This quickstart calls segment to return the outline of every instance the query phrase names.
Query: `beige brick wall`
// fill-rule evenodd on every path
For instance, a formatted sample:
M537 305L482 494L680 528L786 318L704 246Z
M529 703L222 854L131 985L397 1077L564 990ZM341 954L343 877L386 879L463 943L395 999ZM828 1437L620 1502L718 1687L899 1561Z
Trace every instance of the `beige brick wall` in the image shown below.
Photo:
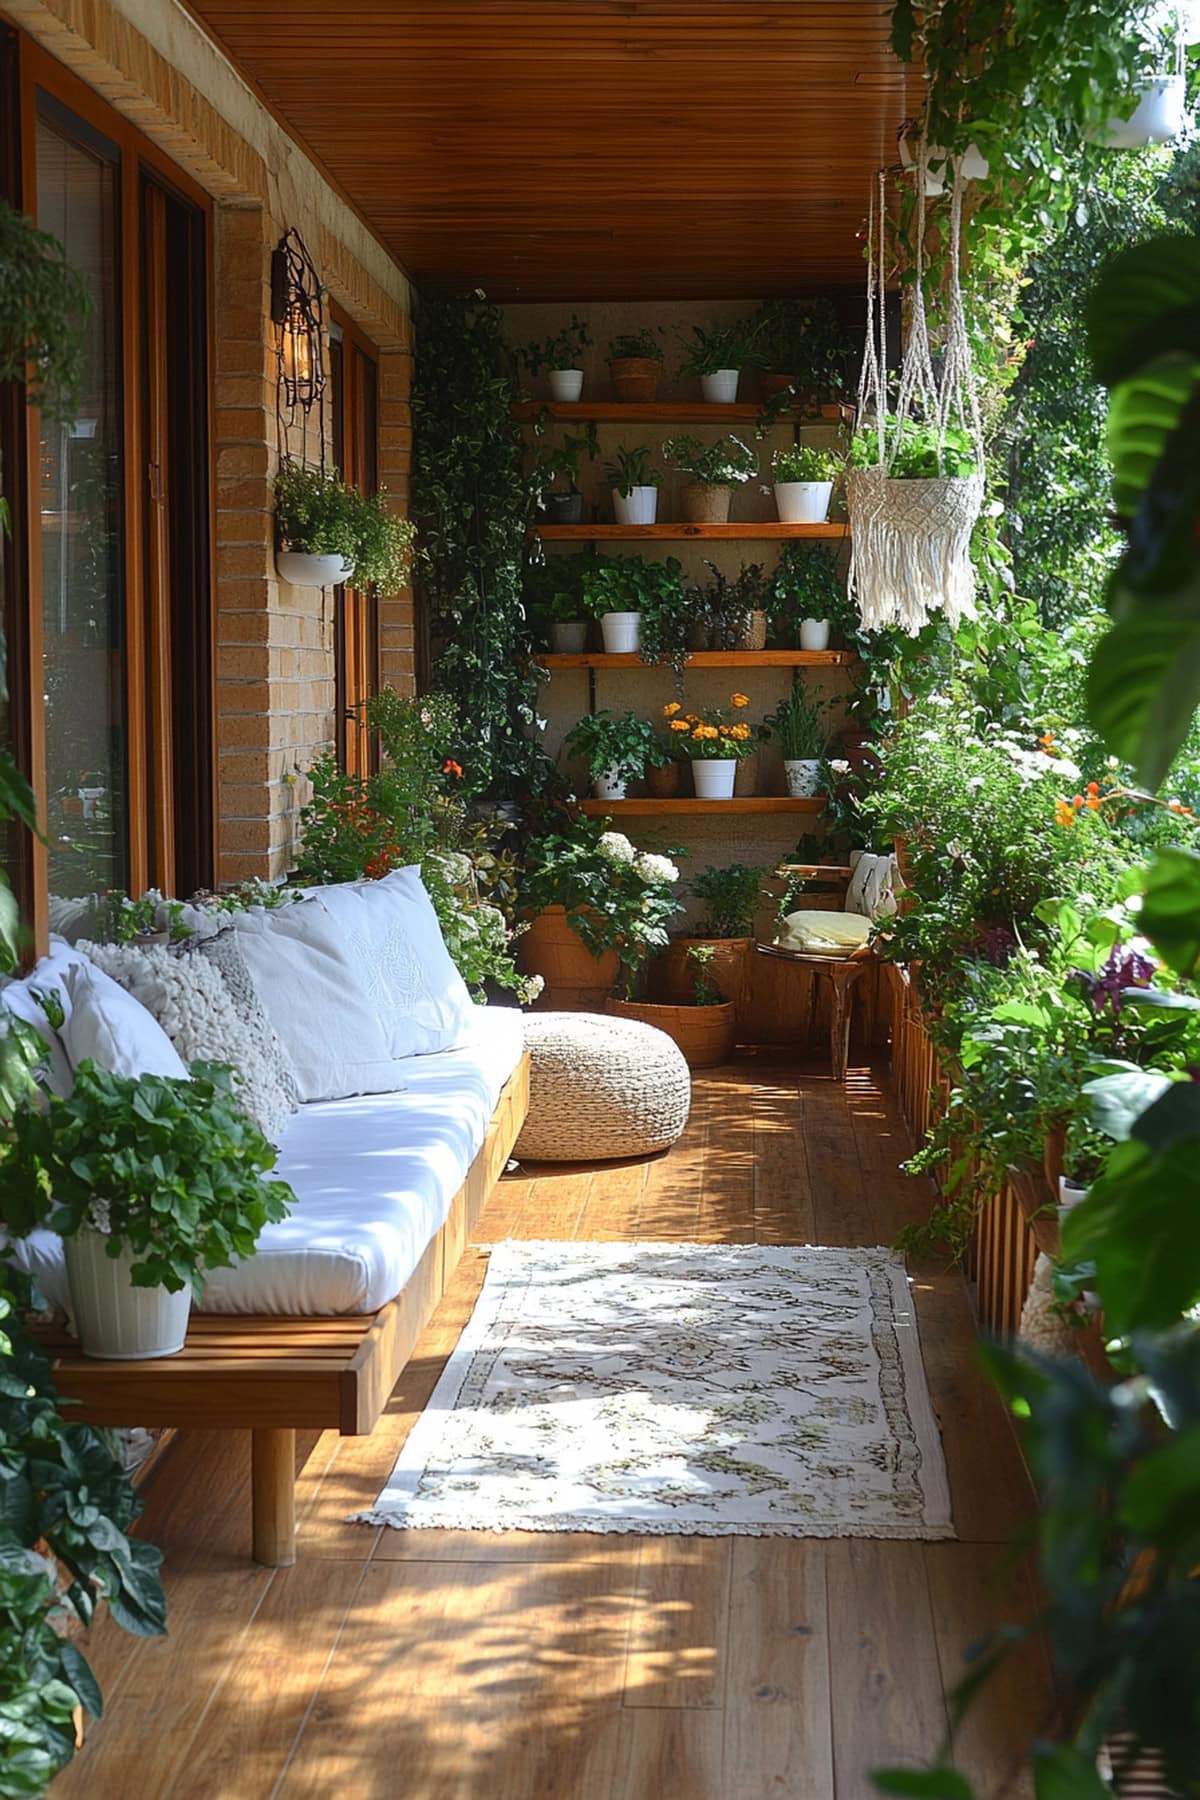
M269 316L270 252L289 226L300 231L328 291L380 352L380 477L397 512L407 508L411 445L409 287L403 272L265 110L239 73L178 0L0 0L0 13L39 41L179 163L213 197L214 312L213 429L217 544L214 591L217 740L218 881L282 876L294 861L305 769L333 741L334 667L333 593L292 587L275 575L272 483L277 464L273 340ZM411 591L379 598L382 677L404 692L414 685L414 617Z

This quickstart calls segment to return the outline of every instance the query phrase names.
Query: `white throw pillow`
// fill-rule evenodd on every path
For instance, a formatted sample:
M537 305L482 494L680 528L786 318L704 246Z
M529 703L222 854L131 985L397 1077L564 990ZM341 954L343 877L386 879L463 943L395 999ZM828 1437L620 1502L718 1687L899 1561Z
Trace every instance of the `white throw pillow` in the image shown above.
M69 969L65 978L72 1003L61 1035L74 1070L87 1058L116 1075L130 1077L145 1075L186 1078L189 1072L164 1030L142 1004L95 965L81 963Z
M239 944L258 998L293 1067L301 1100L305 1102L404 1090L405 1070L393 1055L386 1034L335 923L315 901L299 901L277 910L261 909L233 916Z
M399 1058L457 1048L469 1039L476 1020L476 1006L444 943L437 915L415 865L391 872L379 880L331 885L313 890L314 898L331 918L381 1021L392 1055Z

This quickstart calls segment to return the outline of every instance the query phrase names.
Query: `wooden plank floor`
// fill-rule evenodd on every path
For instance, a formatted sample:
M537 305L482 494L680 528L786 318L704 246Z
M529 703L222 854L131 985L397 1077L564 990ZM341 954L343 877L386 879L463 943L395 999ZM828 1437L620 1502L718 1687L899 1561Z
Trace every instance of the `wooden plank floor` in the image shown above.
M249 1563L248 1445L244 1434L186 1433L169 1448L151 1482L142 1530L165 1549L170 1637L139 1642L103 1625L92 1649L109 1708L54 1794L97 1800L300 1800L866 1800L869 1768L936 1748L964 1650L992 1624L1033 1603L1026 1580L1003 1550L1010 1528L1031 1511L1032 1495L1005 1415L972 1361L973 1326L961 1277L934 1267L915 1270L917 1307L932 1395L942 1426L959 1540L939 1543L381 1531L344 1524L344 1515L372 1503L472 1307L484 1274L485 1252L471 1248L371 1438L308 1437L301 1445L299 1563L274 1573ZM524 1168L502 1181L475 1233L478 1244L515 1237L884 1244L928 1203L924 1184L896 1171L908 1143L883 1077L853 1066L844 1089L775 1049L697 1077L693 1119L671 1153L639 1164ZM1022 1748L1046 1715L1048 1678L1038 1651L1010 1669L973 1716L959 1755L982 1797L1027 1794L1018 1773Z

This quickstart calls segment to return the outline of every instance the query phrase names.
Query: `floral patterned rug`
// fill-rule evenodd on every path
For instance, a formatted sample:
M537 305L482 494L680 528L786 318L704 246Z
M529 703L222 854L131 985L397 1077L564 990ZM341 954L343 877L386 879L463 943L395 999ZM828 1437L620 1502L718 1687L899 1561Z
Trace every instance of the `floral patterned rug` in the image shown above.
M769 1247L656 1243L506 1242L496 1246L475 1312L373 1511L360 1520L402 1528L935 1538L954 1536L940 1440L928 1393L903 1258L884 1248Z

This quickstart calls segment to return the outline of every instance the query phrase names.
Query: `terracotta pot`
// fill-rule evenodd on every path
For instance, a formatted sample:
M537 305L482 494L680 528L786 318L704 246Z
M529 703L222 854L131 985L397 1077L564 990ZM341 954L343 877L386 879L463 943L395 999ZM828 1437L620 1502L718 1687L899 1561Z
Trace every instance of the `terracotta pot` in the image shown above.
M652 402L656 396L662 368L661 360L653 358L619 358L610 360L608 366L615 396L618 401L629 403Z
M665 1005L609 999L605 1002L605 1011L613 1016L638 1020L662 1030L675 1041L691 1068L712 1067L730 1061L736 1036L734 1003L706 1007Z
M615 951L607 951L596 957L567 921L566 908L557 905L548 907L534 917L527 931L520 936L517 947L521 967L526 974L539 974L544 978L543 1004L559 1010L598 1010L614 985L619 971L619 962Z
M649 797L667 799L675 797L678 793L681 783L681 770L679 762L673 762L663 767L656 768L648 766L645 771L645 778Z
M760 372L758 379L760 397L764 402L768 402L784 389L792 385L794 378L786 374Z
M748 614L748 622L738 641L737 650L759 652L766 648L768 625L768 616L765 610L755 609Z
M731 939L711 939L687 937L674 939L653 965L652 972L656 998L674 1005L684 1004L692 998L698 970L687 954L691 948L703 945L712 949L715 955L706 972L724 996L733 1003L738 1014L743 1013L748 1000L751 959L755 940L751 937Z
M683 486L679 493L683 522L717 524L728 522L732 498L732 487L689 482Z
M758 793L759 779L759 756L756 750L753 755L739 759L735 773L734 796L744 798L753 797Z
M1043 1149L1043 1168L1046 1179L1052 1191L1057 1192L1060 1180L1063 1174L1066 1154L1066 1143L1069 1121L1064 1118L1054 1123L1048 1128Z

